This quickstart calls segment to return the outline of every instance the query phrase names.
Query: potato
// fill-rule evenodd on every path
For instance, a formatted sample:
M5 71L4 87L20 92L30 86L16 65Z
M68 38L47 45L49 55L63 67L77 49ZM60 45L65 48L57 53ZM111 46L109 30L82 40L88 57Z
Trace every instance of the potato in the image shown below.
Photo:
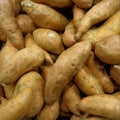
M112 81L110 77L109 75L108 77L108 73L107 75L104 67L104 64L100 61L99 61L95 55L95 53L91 51L91 53L87 61L87 65L88 67L96 77L101 85L105 93L113 93L115 89L115 86Z
M36 26L44 28L48 28L53 30L58 31L60 32L64 30L65 27L68 22L67 18L65 17L60 13L50 7L46 5L40 4L27 0L23 0L21 3L22 8L31 18L36 25Z
M101 26L94 29L89 30L82 36L81 40L86 41L90 41L92 44L92 48L94 49L95 44L99 41L103 39L105 37L113 35L120 34L120 30L119 25L120 27L120 21L119 23L120 19L119 21L120 15L120 9L119 11L115 13L106 20Z
M86 112L90 114L95 115L102 116L112 120L119 120L120 116L120 99L112 95L104 94L100 95L94 95L83 98L80 102L79 107L81 111Z
M33 97L33 93L34 93L32 89L30 88L26 88L28 89L25 89L22 91L17 95L11 98L11 99L0 105L0 120L20 120L24 117L27 112L28 108L29 109L32 102Z
M13 58L9 59L9 61L3 64L2 63L0 60L0 84L5 83L5 84L9 84L14 82L18 80L23 74L36 68L37 67L38 67L42 64L44 60L44 56L43 52L40 48L36 46L31 46L33 47L25 48L19 51L15 54ZM1 60L3 59L1 58L0 58Z
M42 110L38 115L36 119L37 120L56 120L59 114L60 110L59 106L59 102L57 100L54 104L50 105L48 105L46 104Z
M100 84L98 79L96 77L90 70L87 66L82 67L84 68L79 69L77 73L74 78L75 83L77 84L81 91L82 91L87 95L102 94L104 94L103 88L102 88L101 84Z
M69 111L70 111L74 114L79 116L80 115L80 111L79 110L78 105L81 99L80 94L80 92L76 85L73 83L71 82L67 85L66 85L63 91L62 97L63 96L62 98L66 107L67 107Z
M112 67L111 65L110 72L110 73L113 79L117 84L119 87L120 85L120 65L113 65Z
M103 62L107 64L120 64L120 35L112 35L114 36L109 36L104 38L98 42L96 43L95 48L95 53L98 58Z
M46 76L45 77L46 82L45 87L45 100L47 104L52 104L59 99L60 96L63 89L70 80L71 82L72 77L76 74L77 70L82 67L85 63L90 53L91 48L91 44L88 42L80 42L78 43L77 43L60 54L60 55L54 64L49 69Z
M32 20L28 15L24 14L18 14L20 15L16 16L16 19L19 26L22 32L25 33L33 32L36 28L36 27Z
M40 28L36 29L33 33L33 37L36 43L42 48L54 54L57 54L58 55L64 51L64 47L62 43L62 39L60 35L56 32L52 30L43 28Z
M43 97L44 91L44 84L45 84L43 79L37 72L33 71L32 71L30 72L29 72L25 74L20 78L15 87L15 89L13 95L13 96L18 94L25 89L30 88L34 91L33 98L30 106L28 110L27 111L25 116L28 117L33 117L39 113L39 112L42 108L44 104L44 95Z

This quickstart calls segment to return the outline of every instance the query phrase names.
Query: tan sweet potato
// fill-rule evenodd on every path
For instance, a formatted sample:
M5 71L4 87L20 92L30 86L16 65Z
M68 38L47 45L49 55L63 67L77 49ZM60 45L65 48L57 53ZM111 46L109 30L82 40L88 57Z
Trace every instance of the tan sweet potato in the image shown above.
M114 36L109 36L104 38L96 43L95 48L95 53L98 58L102 61L107 64L120 64L120 35L112 35Z
M112 35L120 34L120 30L119 25L120 27L120 21L119 23L120 19L120 10L114 14L109 18L106 20L104 24L99 27L95 29L90 30L84 34L82 38L80 39L86 41L91 41L92 45L93 45L93 49L94 49L95 44L99 41L103 39L105 37Z
M24 41L22 33L19 28L18 24L16 22L14 13L12 1L10 0L4 0L6 1L0 0L0 30L7 38L8 39L10 40L13 45L19 49L23 48L24 46Z
M9 99L12 97L15 87L16 83L11 83L13 84L7 84L9 85L3 84L3 85L5 96L8 100Z
M18 120L22 119L25 115L31 104L33 97L33 90L30 88L26 88L28 89L25 89L22 91L17 95L13 97L9 100L5 102L6 103L0 105L0 119L3 120Z
M47 28L58 31L63 31L65 27L68 22L68 21L63 15L51 8L46 5L40 4L27 0L23 0L21 3L22 9L30 16L33 21L38 27Z
M21 5L20 4L22 0L11 0L13 4L13 7L15 14L16 17L19 13L21 9Z
M44 83L45 85L44 81L40 75L40 74L34 71L30 71L32 72L29 72L23 75L19 80L16 85L15 90L13 94L13 96L18 94L25 89L30 88L34 91L34 93L32 101L30 106L28 110L27 111L25 116L28 117L33 117L38 114L41 109L42 109L44 102L44 95L43 97L44 91Z
M115 87L111 79L107 74L103 65L104 64L100 62L96 57L94 53L95 52L91 52L91 53L87 61L87 65L94 75L96 76L100 83L105 93L110 93L114 92L115 88Z
M120 85L120 65L113 65L112 67L111 65L110 72L110 73L113 79L117 84L119 87Z
M63 99L65 105L68 109L70 111L74 114L79 116L80 115L80 111L78 105L81 99L80 94L80 92L76 85L73 83L68 83L70 84L66 85L63 91L63 95L62 99Z
M6 37L0 30L0 41L6 42L4 41L6 41Z
M25 45L26 47L30 47L33 46L33 45L38 47L38 46L34 39L33 40L33 36L29 33L27 35L26 33L25 40ZM44 61L46 65L52 65L53 63L53 61L51 57L47 51L41 48L44 54L45 60L46 61Z
M19 26L22 32L25 33L33 32L36 28L36 27L32 20L28 15L24 14L20 14L16 16L16 19Z
M95 25L95 24L107 19L108 18L113 14L119 10L120 10L120 1L118 0L102 0L102 1L95 5L89 10L87 12L79 23L79 25L77 31L75 35L76 40L79 40L77 41L81 40L81 36L86 32L94 25ZM114 1L114 5L113 3Z
M60 55L54 64L52 65L48 71L47 75L45 77L46 82L45 87L45 100L47 104L51 104L58 100L60 96L63 89L66 85L72 78L76 73L78 69L84 65L90 53L91 48L91 44L88 42L81 42L77 43L60 54Z
M0 61L0 85L1 83L5 83L7 84L12 83L16 81L20 78L20 76L29 71L34 69L42 64L44 60L44 56L43 52L40 48L36 46L31 46L33 47L25 48L16 53L13 58L9 59L9 61L4 64L3 65Z
M61 54L64 50L64 46L63 45L61 36L56 32L52 30L43 28L39 28L34 31L33 32L33 37L36 43L42 48L54 54L58 54L57 55Z
M76 43L77 42L74 37L75 33L75 29L74 25L73 20L71 21L66 25L65 30L62 37L63 38L63 42L66 47L70 47Z
M87 66L85 66L79 70L78 71L76 75L75 76L74 80L76 84L77 84L81 91L83 91L85 94L90 95L99 94L103 94L104 92L102 87L100 83L99 82L99 81L96 77Z
M59 115L60 112L59 103L57 100L54 104L50 105L48 105L46 104L42 110L38 115L36 119L37 120L56 120Z
M120 99L120 91L113 93L112 95Z
M93 3L93 0L71 0L80 8L87 9L91 7Z
M40 3L41 5L41 3L49 6L54 7L62 8L70 6L72 4L72 0L32 0L33 2Z
M79 25L80 20L82 19L85 13L85 11L84 10L79 8L78 6L74 5L73 12L73 20L75 28L77 29Z
M88 113L94 115L102 116L112 120L119 120L120 116L120 99L112 95L104 94L100 95L94 95L83 98L80 102L79 106L80 110Z

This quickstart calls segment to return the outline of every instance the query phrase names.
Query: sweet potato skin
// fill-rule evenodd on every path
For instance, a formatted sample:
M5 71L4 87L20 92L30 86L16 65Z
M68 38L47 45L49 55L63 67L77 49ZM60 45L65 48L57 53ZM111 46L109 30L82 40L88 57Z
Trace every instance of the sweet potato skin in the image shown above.
M47 104L51 104L58 100L61 93L63 89L66 85L71 79L74 76L78 69L84 65L86 60L89 55L91 48L91 44L88 42L79 42L81 43L77 43L68 49L61 53L57 60L56 61L53 65L49 70L45 79L46 80L45 89L45 100Z
M44 4L49 6L54 7L62 8L70 6L72 4L72 0L32 0L32 1L40 4Z
M113 79L117 84L119 87L120 85L120 63L119 65L115 65L111 66L110 71L110 73Z
M56 32L52 30L43 28L39 28L34 31L33 32L33 37L36 43L42 48L52 53L57 55L61 54L64 50L64 46L63 45L61 36Z
M102 88L101 84L100 84L98 79L96 77L90 70L87 66L85 66L79 70L78 71L74 78L75 83L77 84L81 91L82 91L86 94L89 95L100 94L104 94L103 88Z
M65 27L68 22L67 18L66 18L61 14L53 9L47 6L42 4L38 4L28 0L25 0L21 2L22 9L28 14L36 25L36 26L44 28L48 28L56 31L60 31L59 32L64 30Z
M28 15L24 14L20 14L16 16L16 19L19 26L21 30L24 34L31 32L33 32L36 28L36 27L32 20Z
M95 25L95 24L107 19L108 18L113 14L119 10L120 10L120 4L119 0L108 0L110 1L106 0L102 0L102 1L95 5L87 12L79 23L79 26L75 35L76 40L79 40L77 41L81 40L81 36L86 32L94 25ZM113 3L114 1L114 5Z
M109 36L104 38L98 42L96 43L95 48L95 53L98 58L102 61L107 64L120 64L120 35L112 35L114 36Z
M27 111L26 115L24 116L29 117L33 117L38 114L41 109L42 109L44 102L44 95L43 97L44 92L44 88L45 84L43 79L40 74L34 71L30 71L32 72L29 72L25 74L20 78L15 87L15 89L13 95L13 96L19 94L19 92L23 91L23 90L28 88L32 88L32 89L34 92L33 98L34 98L32 101L30 106L28 110Z
M10 0L6 0L4 1L0 0L0 12L1 10L0 15L0 30L7 38L8 39L10 40L13 45L19 49L23 48L24 46L24 41L22 33L20 29L19 28L19 27L16 22L14 13L12 1Z
M35 46L31 46L33 47L25 48L16 53L12 59L8 62L4 64L1 64L0 67L0 85L1 83L5 83L7 84L12 83L16 81L20 78L20 76L29 71L34 69L35 68L39 66L43 63L44 59L44 55L42 50L39 47Z
M119 30L120 22L119 23L120 19L119 21L120 15L120 9L118 12L114 13L111 17L106 20L104 24L97 28L91 30L87 30L89 31L85 33L81 39L81 40L86 41L91 41L92 45L93 50L95 45L98 41L99 41L103 39L105 37L112 35L120 34L120 28Z
M103 116L110 119L115 120L119 120L120 116L120 99L114 96L106 94L102 94L104 95L94 95L83 98L80 102L79 106L80 110L88 113L94 115Z
M0 105L0 114L1 112L0 116L0 119L3 120L9 120L7 119L11 120L15 120L22 119L25 115L31 104L33 97L33 92L31 88L26 88L28 89L25 89L22 91L17 95L13 97L9 100L5 102L5 105L4 103Z

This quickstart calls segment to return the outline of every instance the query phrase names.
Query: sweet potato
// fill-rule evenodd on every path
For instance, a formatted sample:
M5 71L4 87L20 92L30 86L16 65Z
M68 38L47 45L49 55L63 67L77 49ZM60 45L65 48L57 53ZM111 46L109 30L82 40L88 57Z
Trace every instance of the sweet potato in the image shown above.
M34 46L38 46L34 39L33 40L33 36L29 33L27 35L26 33L25 40L25 45L26 47L30 47L34 45ZM47 51L41 48L44 54L45 59L44 63L45 61L46 65L52 65L53 63L53 61L51 57Z
M0 120L21 120L25 115L31 104L33 97L33 90L30 88L26 88L28 89L25 89L22 91L17 95L13 97L9 100L4 103L6 104L1 104L0 107Z
M113 93L112 95L120 99L120 91Z
M56 120L59 115L60 110L59 106L59 102L57 100L54 104L50 105L48 105L46 104L42 110L38 115L36 119L37 120Z
M60 35L56 32L52 30L43 28L39 28L34 31L33 32L33 37L36 43L42 48L54 54L60 55L59 54L64 51L64 47L62 43L62 39Z
M7 40L5 35L0 31L0 41L6 42L5 41Z
M94 49L95 44L99 41L103 39L105 37L112 35L120 34L120 30L119 25L120 27L120 21L119 23L120 19L120 9L119 11L115 13L109 18L108 17L108 21L107 19L104 24L99 27L95 29L90 30L84 34L82 38L80 39L86 41L91 41L93 48Z
M7 84L9 85L3 84L3 85L5 96L8 100L9 99L12 97L15 87L16 83L11 83L13 84Z
M95 48L95 53L98 58L102 61L107 64L120 64L120 35L112 35L114 36L109 36L104 38L96 43Z
M4 0L6 1L0 0L0 30L7 38L8 39L10 40L13 45L19 49L23 48L24 46L24 41L22 33L20 29L19 28L18 24L16 22L14 13L12 1L10 0Z
M96 57L94 53L95 52L91 52L91 53L87 61L87 65L89 68L99 81L99 82L101 85L105 93L110 93L114 92L115 88L115 87L111 79L106 73L105 69L103 65L104 64L100 62Z
M11 0L13 4L13 9L15 13L15 15L16 17L19 13L21 9L21 5L20 4L22 0Z
M117 84L119 87L120 85L120 65L113 65L112 67L111 65L110 72L110 73L113 79Z
M34 71L30 71L32 72L29 72L23 75L19 80L16 85L15 90L13 94L13 96L18 94L25 89L30 88L34 91L34 93L32 101L30 106L28 110L27 111L26 115L24 116L29 117L33 117L37 114L38 114L42 107L43 107L44 101L44 95L43 97L44 91L44 81L40 75L40 74Z
M74 114L79 116L80 115L80 111L78 107L78 105L81 99L80 94L80 92L76 85L73 83L68 83L70 84L66 85L63 91L63 95L62 99L63 99L65 105L68 109L70 111Z
M84 10L79 8L78 6L74 5L73 12L73 20L75 28L77 29L78 26L80 21L83 17L85 13L85 11Z
M100 95L94 95L83 98L80 102L79 107L81 111L86 112L90 114L95 115L102 116L112 120L119 120L120 118L120 99L112 95L104 94Z
M20 15L16 16L16 19L19 26L22 32L25 33L33 32L36 28L36 27L33 22L32 20L28 15L24 14L18 14Z
M72 0L78 7L83 9L87 9L91 7L93 3L93 0Z
M81 91L83 91L85 94L90 95L99 94L103 94L103 92L104 94L103 89L100 83L99 82L99 81L96 77L90 70L87 66L85 66L79 70L78 71L76 75L75 76L74 80L76 84L77 84Z
M54 7L62 8L70 6L72 4L72 0L31 0L34 2L41 4L41 3L49 6Z
M81 40L81 36L86 32L94 25L97 23L98 23L108 18L113 14L119 10L120 10L120 1L118 0L102 0L102 1L95 5L89 10L88 11L84 16L81 21L80 21L77 29L77 33L75 35L76 40L79 40L77 41ZM113 3L114 1L114 5Z
M60 55L54 64L49 69L45 79L46 80L45 89L45 100L47 104L51 104L58 100L60 96L63 89L70 80L71 82L72 77L76 74L77 70L82 67L85 63L90 53L91 48L91 44L88 42L81 42L77 43L60 54Z
M79 116L72 115L70 119L71 120L109 120L109 119L102 117L95 116L87 117L83 118Z
M62 37L63 38L63 42L66 47L70 47L76 43L77 42L74 37L75 33L75 29L74 25L73 20L71 21L66 25L65 30Z
M33 47L25 48L19 51L15 54L13 58L12 58L7 62L5 64L1 64L1 61L0 64L0 84L3 83L8 84L12 83L16 81L20 78L20 76L29 71L34 69L42 64L44 60L44 56L43 52L40 48L36 46L31 46Z
M31 18L36 25L36 26L44 28L48 28L54 30L59 31L59 32L64 30L65 27L68 22L68 20L61 14L55 10L51 8L46 5L40 4L27 0L23 0L21 3L22 8Z

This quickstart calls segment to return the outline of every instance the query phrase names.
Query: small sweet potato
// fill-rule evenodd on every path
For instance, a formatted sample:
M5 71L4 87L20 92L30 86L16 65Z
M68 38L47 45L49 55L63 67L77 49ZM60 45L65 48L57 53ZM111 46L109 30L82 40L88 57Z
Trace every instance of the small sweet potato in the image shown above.
M45 84L43 79L42 78L40 74L34 71L30 71L32 72L29 72L25 74L20 78L15 87L15 89L13 95L13 96L18 94L25 89L30 88L34 91L34 93L32 101L30 106L28 110L27 111L25 116L28 117L33 117L38 114L41 109L42 109L44 102L44 95L43 97L44 91L44 84Z
M45 87L45 100L47 104L51 104L58 100L60 96L63 89L76 73L78 69L82 67L85 63L90 53L91 48L91 44L88 42L80 42L78 43L77 43L60 54L60 55L57 59L55 63L49 69L46 76L45 77L46 82Z
M79 107L81 111L86 112L90 114L95 115L102 116L112 120L119 120L120 118L120 99L112 95L104 94L100 95L94 95L83 98L80 102Z
M19 49L23 48L24 46L24 41L22 33L20 29L19 28L18 24L16 22L15 16L13 8L13 5L11 0L4 0L6 1L0 0L0 30L7 38L8 39L10 40L13 45Z
M91 53L87 61L87 65L89 68L99 81L99 82L101 85L105 93L110 93L114 92L115 88L115 86L112 81L111 79L107 74L103 65L103 63L100 63L102 62L98 60L94 53L95 52L91 52Z
M22 32L25 33L33 32L36 28L36 27L32 20L28 15L24 14L20 14L16 16L16 19L19 26Z
M110 72L110 73L113 79L117 84L119 87L120 85L120 65L113 65L112 67L111 65Z
M43 28L39 28L34 31L33 32L33 37L36 43L42 48L54 54L58 54L57 55L61 54L64 50L64 46L63 45L61 36L56 32L52 30Z
M81 99L80 95L80 91L79 90L75 84L70 82L68 85L66 85L63 91L63 92L62 96L63 94L62 98L66 107L67 107L69 111L70 111L74 114L79 116L80 115L80 111L78 107L78 105Z
M59 101L57 101L53 104L49 105L47 105L47 103L38 115L36 119L37 120L56 120L59 115L60 111L59 105Z
M54 30L59 31L59 32L64 30L65 27L68 22L67 18L66 18L60 13L50 7L46 5L40 4L27 0L23 0L21 3L22 8L31 18L36 25L36 26L44 28L48 28Z
M83 9L87 9L91 7L93 3L93 0L72 0L78 7Z
M95 53L98 58L103 62L107 64L120 64L120 35L112 35L114 36L109 36L104 38L98 42L96 43L95 48Z
M33 96L33 90L30 88L26 88L28 89L25 89L22 91L17 95L11 98L11 99L0 105L0 120L20 120L24 117L27 112L27 111L29 108L32 102Z
M70 47L76 43L77 42L74 37L75 33L75 29L74 24L72 19L67 25L66 24L65 30L62 37L63 38L63 42L66 47Z
M86 94L89 95L100 94L104 94L103 88L102 88L101 84L100 84L98 79L96 77L87 66L85 66L79 70L78 71L76 75L75 76L74 80L76 84L77 84L81 91L82 91Z

